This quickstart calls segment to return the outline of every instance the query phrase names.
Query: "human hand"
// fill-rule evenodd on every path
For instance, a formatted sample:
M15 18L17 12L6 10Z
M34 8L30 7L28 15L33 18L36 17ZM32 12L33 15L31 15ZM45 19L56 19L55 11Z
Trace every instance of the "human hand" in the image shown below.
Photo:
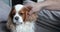
M56 9L55 5L57 4L56 0L45 0L47 1L40 2L35 4L31 10L30 13L31 14L35 12L37 12L44 8L45 9L51 9L49 8L53 9L55 7Z

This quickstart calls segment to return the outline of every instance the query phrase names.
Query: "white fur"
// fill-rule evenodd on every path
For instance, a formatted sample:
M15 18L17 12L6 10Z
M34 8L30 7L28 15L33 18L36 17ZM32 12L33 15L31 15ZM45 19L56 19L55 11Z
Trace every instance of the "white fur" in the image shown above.
M20 25L16 25L16 29L12 31L17 32L34 32L35 27L34 26L34 22L27 22L24 24Z
M19 4L14 6L16 7L15 8L17 12L21 10L23 7L23 5Z

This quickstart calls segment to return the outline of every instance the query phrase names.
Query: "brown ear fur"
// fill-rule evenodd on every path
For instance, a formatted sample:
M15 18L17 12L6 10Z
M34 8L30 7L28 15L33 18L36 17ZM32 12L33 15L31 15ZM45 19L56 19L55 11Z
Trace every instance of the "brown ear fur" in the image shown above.
M12 18L12 12L14 9L13 7L8 17L7 26L8 29L12 29L16 27L15 26L13 23Z
M25 13L25 17L26 15L25 20L25 21L29 21L36 20L38 16L37 17L37 13L34 12L32 15L29 15L30 10L31 12L32 7L31 6L27 6L28 9Z
M8 29L12 29L15 28L14 24L12 22L10 17L8 18L7 27Z
M34 13L30 15L29 18L30 21L36 21L38 16L37 13Z

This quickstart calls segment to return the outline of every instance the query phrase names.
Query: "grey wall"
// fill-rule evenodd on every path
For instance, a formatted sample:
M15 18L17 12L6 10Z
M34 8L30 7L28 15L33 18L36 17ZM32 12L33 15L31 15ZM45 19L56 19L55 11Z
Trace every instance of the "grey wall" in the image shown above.
M10 0L2 0L3 2L10 6L12 6L12 1Z
M37 0L37 2L40 2L45 0Z
M9 13L11 9L11 6L9 5L9 1L6 0L2 1L4 0L0 0L0 21L6 21L8 17Z
M4 2L9 5L9 0L1 0Z

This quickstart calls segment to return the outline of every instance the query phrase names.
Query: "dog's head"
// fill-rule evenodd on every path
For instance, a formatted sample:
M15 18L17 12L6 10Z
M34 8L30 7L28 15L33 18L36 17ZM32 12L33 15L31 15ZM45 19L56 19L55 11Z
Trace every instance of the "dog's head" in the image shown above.
M23 6L25 5L17 4L19 5L15 5L12 9L9 15L9 18L12 20L9 20L16 24L21 24L25 23L29 21L32 21L36 19L36 14L34 13L31 15L29 15L29 13L32 8L33 7L27 6Z

